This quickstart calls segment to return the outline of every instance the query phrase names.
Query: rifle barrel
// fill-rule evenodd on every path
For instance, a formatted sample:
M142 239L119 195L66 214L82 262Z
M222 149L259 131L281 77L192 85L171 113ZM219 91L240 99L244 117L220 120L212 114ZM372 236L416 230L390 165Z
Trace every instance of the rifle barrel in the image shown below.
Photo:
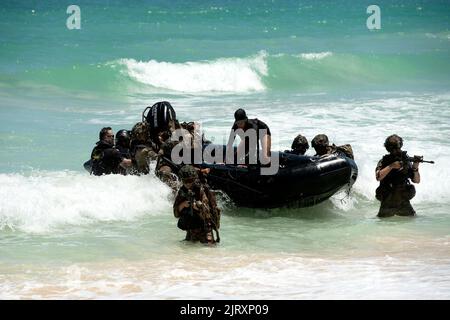
M418 162L420 163L427 163L432 164L436 163L434 161L430 161L424 160L423 159ZM412 162L414 162L415 158L413 157L409 157L408 160Z

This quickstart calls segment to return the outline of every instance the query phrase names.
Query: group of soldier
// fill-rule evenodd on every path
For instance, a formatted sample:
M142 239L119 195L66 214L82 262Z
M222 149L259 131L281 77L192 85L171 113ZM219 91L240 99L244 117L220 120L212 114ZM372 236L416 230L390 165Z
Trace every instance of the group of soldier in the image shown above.
M176 165L172 160L171 153L175 145L189 142L189 149L193 151L196 146L191 142L199 138L202 144L209 143L203 136L198 137L198 126L195 122L181 123L177 120L175 111L168 101L159 102L144 110L142 121L135 124L131 130L122 129L115 135L110 127L101 128L99 139L91 154L91 159L84 165L93 175L114 174L150 174L150 163L156 163L155 172L160 179L171 187L176 195L173 206L174 215L178 220L178 227L186 232L186 240L212 244L220 241L219 232L221 211L217 204L216 196L209 186L207 180L208 171L189 164ZM424 161L421 157L410 158L402 149L403 139L395 134L387 138L384 145L389 153L380 160L376 168L376 179L381 182L375 196L381 203L378 217L416 215L410 203L415 194L414 186L409 182L420 183L419 163ZM241 129L245 132L249 128L265 134L257 137L258 149L261 142L262 156L270 157L271 150L271 135L269 127L262 121L257 119L249 119L243 109L238 109L234 115L234 124L231 131ZM350 145L337 146L329 143L328 137L322 133L312 138L311 145L315 150L315 156L321 157L339 152L352 159L354 158L352 149ZM303 156L309 148L309 143L304 136L298 135L292 143L291 149L284 152ZM173 132L181 127L188 136L173 140ZM237 149L243 148L249 150L249 141L243 138Z
M100 176L106 174L141 175L150 174L150 164L156 162L155 174L174 191L175 197L173 208L174 215L178 220L178 227L186 232L186 240L208 244L214 244L220 241L219 232L221 211L217 204L216 196L207 183L207 171L187 164L177 165L171 159L171 152L175 145L189 143L188 149L194 149L193 139L200 139L205 142L204 137L195 137L198 133L197 124L193 122L181 123L177 120L175 111L169 102L163 101L155 104L144 111L142 121L135 124L131 130L122 129L115 135L110 127L102 128L99 134L99 140L93 150L89 161L85 163L85 168L95 175ZM184 129L186 137L182 137L177 140L171 138L176 129Z

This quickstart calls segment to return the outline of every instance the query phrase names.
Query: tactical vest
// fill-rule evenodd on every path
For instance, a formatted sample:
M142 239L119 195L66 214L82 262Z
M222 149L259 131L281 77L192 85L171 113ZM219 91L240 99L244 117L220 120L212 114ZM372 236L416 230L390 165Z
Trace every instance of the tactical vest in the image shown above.
M415 187L411 185L409 179L412 178L412 169L410 161L407 159L409 158L406 151L403 151L401 155L396 156L389 154L382 157L380 168L381 169L385 168L389 165L397 161L401 161L403 164L402 170L391 170L387 176L381 181L379 186L376 190L376 198L381 201L382 201L392 192L393 188L399 187L403 187L405 191L404 197L409 200L413 198L416 194Z
M399 185L403 185L409 183L409 178L411 178L411 167L406 150L399 156L394 156L390 154L386 155L382 158L381 163L382 169L393 163L397 161L403 162L403 170L391 170L389 174L380 182L386 184Z
M342 153L347 157L351 159L354 159L354 156L352 148L350 144L344 144L346 145L337 146L336 149L337 151Z

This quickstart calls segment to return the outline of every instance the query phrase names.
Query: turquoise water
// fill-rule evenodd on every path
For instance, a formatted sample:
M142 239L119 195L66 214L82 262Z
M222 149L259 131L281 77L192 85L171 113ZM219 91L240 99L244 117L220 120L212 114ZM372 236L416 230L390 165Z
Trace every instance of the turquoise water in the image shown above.
M450 140L450 38L449 1L380 1L382 30L369 31L366 27L368 1L259 1L220 1L206 2L166 1L139 1L127 4L117 1L76 1L81 9L81 30L66 29L68 1L3 1L0 7L0 211L0 298L133 298L178 299L182 298L269 299L369 298L444 299L450 298L450 182ZM221 144L227 136L234 110L240 105L271 127L274 150L285 150L299 132L311 139L318 133L326 133L335 144L352 143L360 175L349 197L339 194L314 208L263 210L237 208L223 198L222 242L216 249L182 243L183 234L173 217L170 190L155 177L89 176L81 166L90 154L101 127L112 126L115 131L135 125L145 107L163 99L171 102L181 120L201 122L208 138ZM382 141L392 132L403 136L409 154L422 154L437 164L421 166L422 181L413 200L417 218L376 219L379 204L374 197L376 163L385 152Z

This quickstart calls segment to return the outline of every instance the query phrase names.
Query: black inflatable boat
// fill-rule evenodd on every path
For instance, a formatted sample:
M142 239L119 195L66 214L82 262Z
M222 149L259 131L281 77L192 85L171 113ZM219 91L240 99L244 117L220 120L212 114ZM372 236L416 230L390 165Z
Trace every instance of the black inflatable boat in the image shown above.
M202 163L202 168L209 168L208 181L212 189L224 191L233 201L236 205L255 208L298 207L306 207L315 205L329 198L334 194L342 189L350 189L357 179L358 169L355 161L347 157L342 153L338 153L321 157L301 156L278 151L280 167L276 175L261 175L261 168L257 165L250 165L246 167L231 165Z
M214 164L202 163L199 167L211 169L206 179L213 190L219 190L227 194L236 205L255 208L298 207L306 207L315 205L326 200L342 189L350 189L357 179L358 169L355 161L347 157L342 153L338 153L321 157L302 156L281 152L277 152L279 156L279 171L274 175L261 175L261 167L257 165L242 166L225 164ZM91 163L89 159L84 165L85 169L90 172Z
M202 163L201 167L210 169L207 179L212 189L224 191L233 201L236 205L257 208L271 208L288 206L299 207L313 206L329 198L341 189L350 189L357 179L358 169L354 161L341 152L321 157L302 156L281 152L272 152L275 156L279 156L279 169L275 175L261 175L262 168L258 165L241 166L228 164ZM171 121L177 120L175 111L168 101L156 102L153 106L145 108L141 119L150 125L150 138L157 142L159 132L167 130ZM218 150L223 149L223 154L226 154L226 146L208 144L204 143L203 150L207 147L211 150ZM84 168L91 173L91 161L84 162ZM174 173L178 172L179 166L166 159L171 164ZM210 155L214 156L214 151Z

